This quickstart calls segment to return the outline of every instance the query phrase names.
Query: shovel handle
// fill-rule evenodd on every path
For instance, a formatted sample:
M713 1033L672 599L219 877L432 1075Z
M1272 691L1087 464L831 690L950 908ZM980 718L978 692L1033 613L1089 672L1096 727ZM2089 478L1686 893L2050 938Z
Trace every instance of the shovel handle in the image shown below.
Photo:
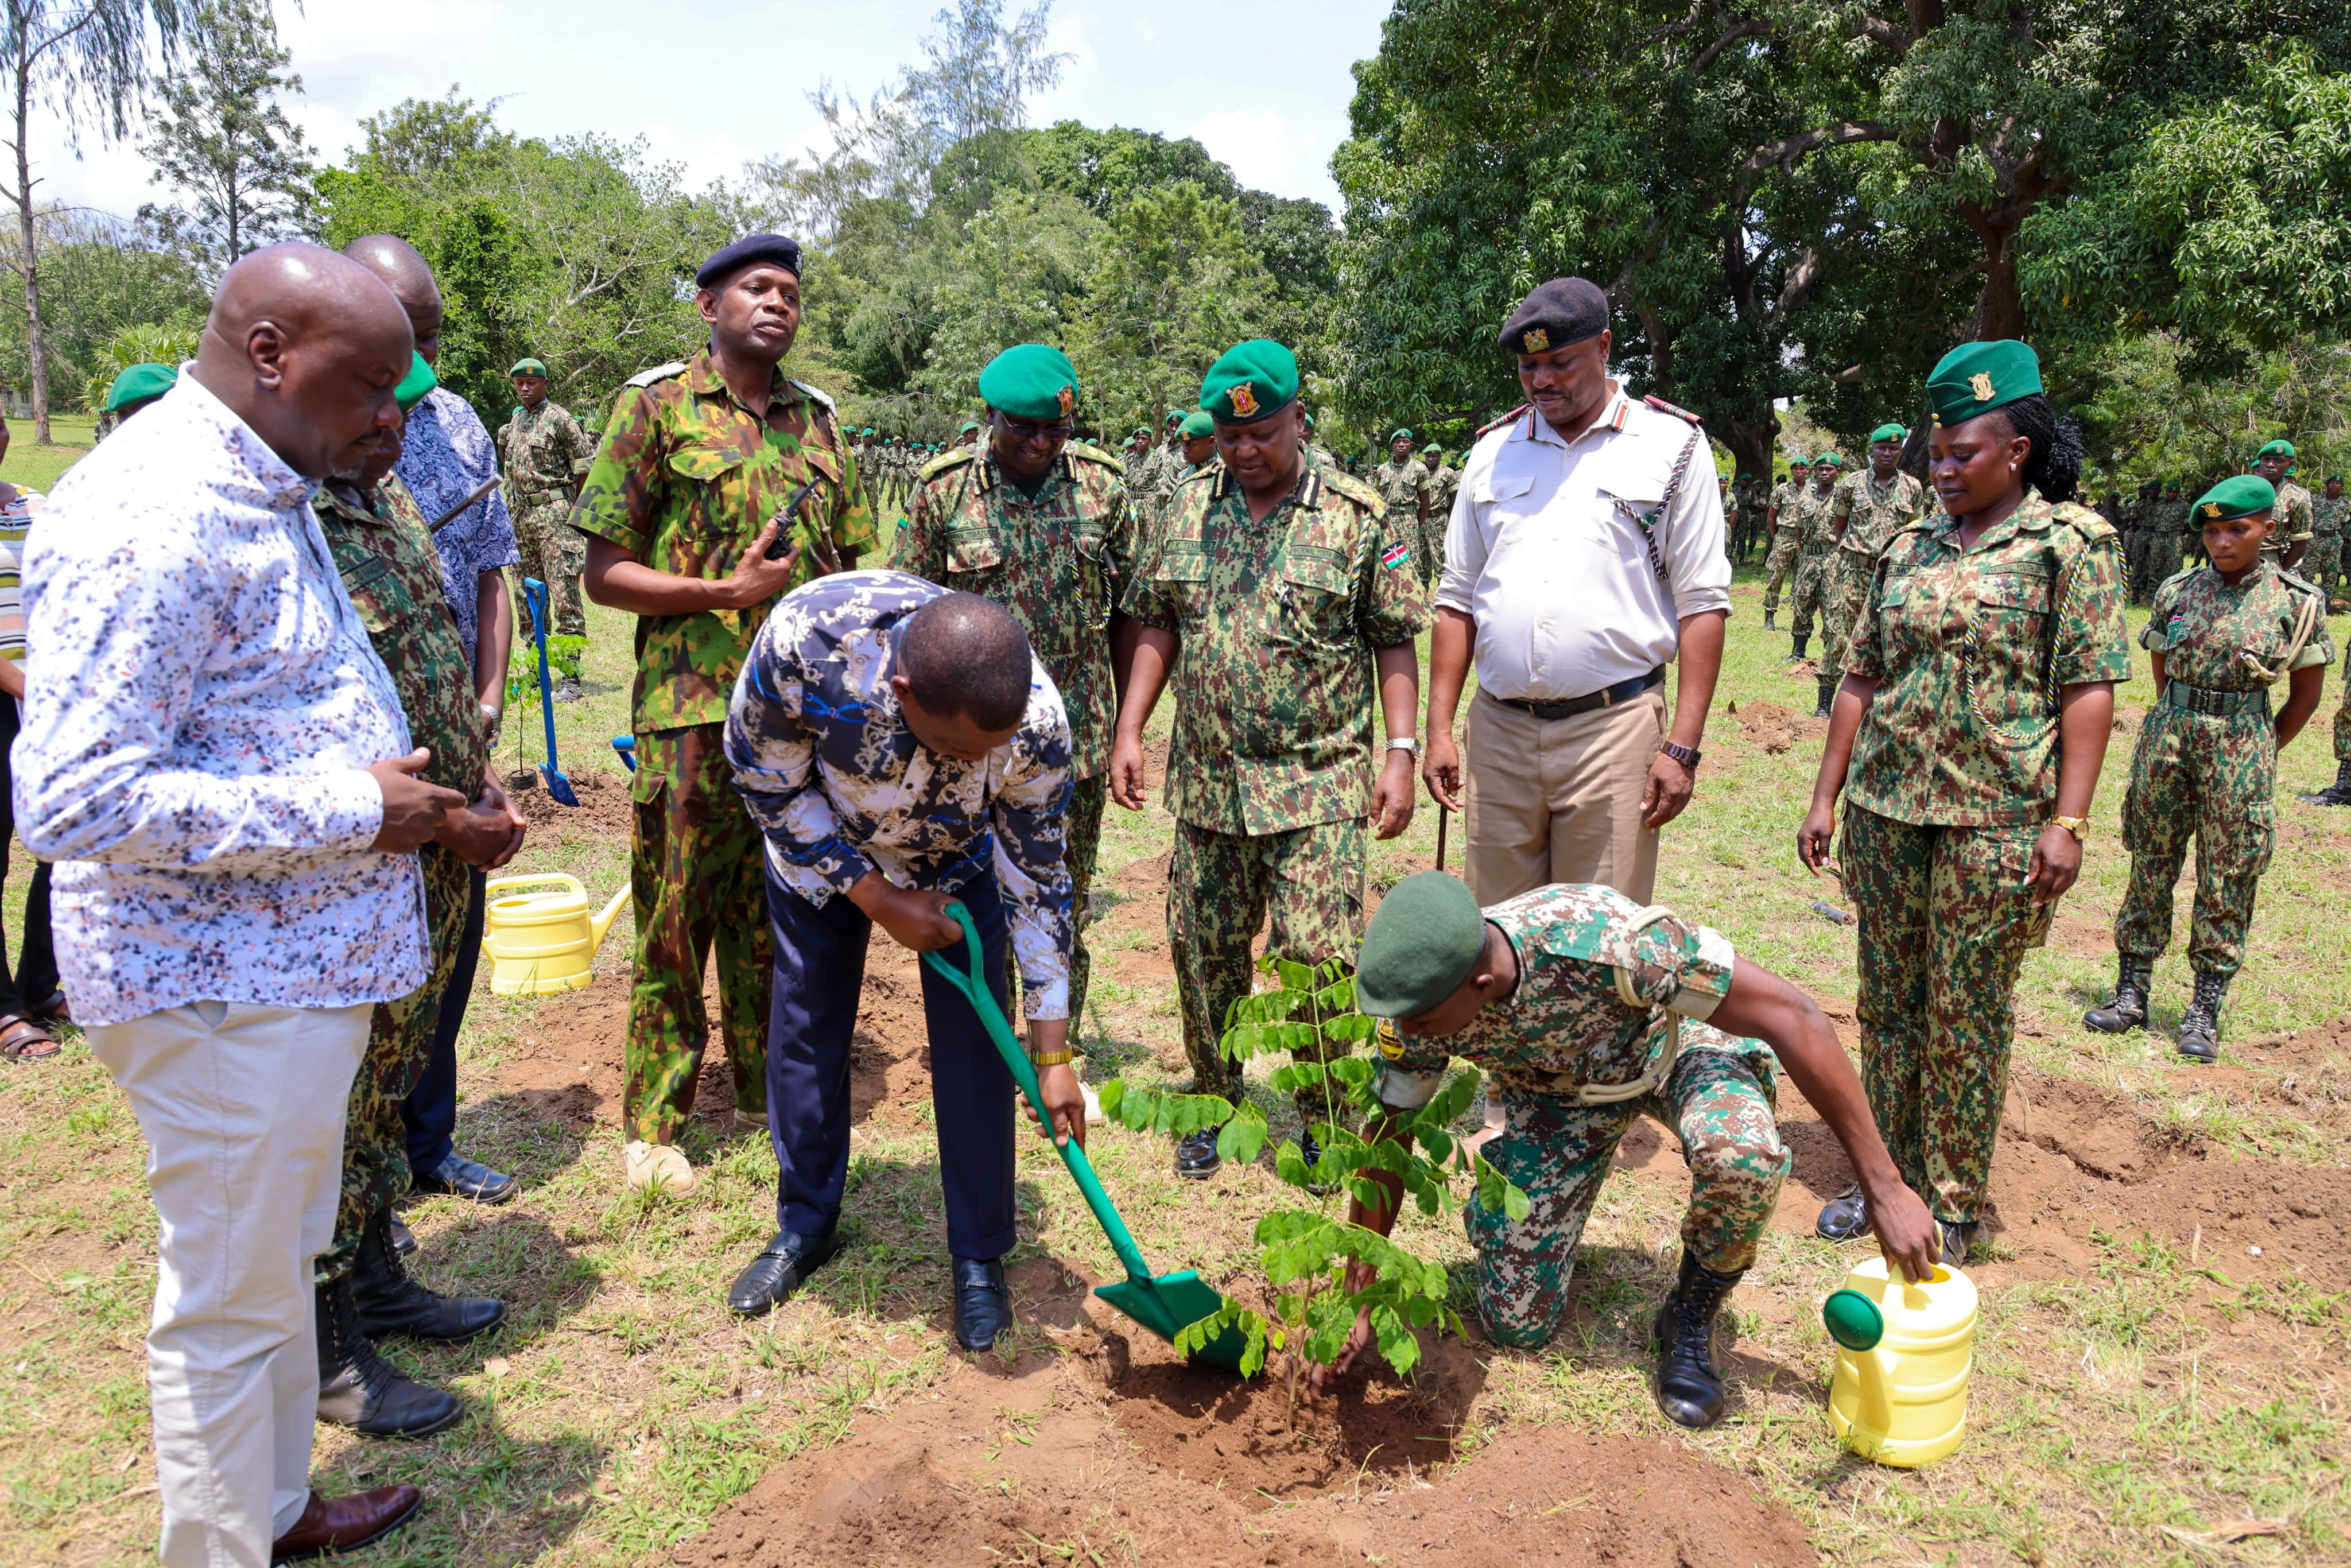
M954 901L945 907L964 930L969 973L960 972L938 952L925 953L924 961L967 998L1048 1137L1055 1132L1042 1103L1038 1076L987 983L981 943L966 905ZM1077 1138L1056 1143L1056 1148L1130 1277L1150 1279L1149 1266L1107 1196Z
M546 767L550 776L558 771L555 728L552 714L551 685L546 629L549 592L545 583L534 578L526 577L523 581L527 603L531 615L537 650L544 727Z

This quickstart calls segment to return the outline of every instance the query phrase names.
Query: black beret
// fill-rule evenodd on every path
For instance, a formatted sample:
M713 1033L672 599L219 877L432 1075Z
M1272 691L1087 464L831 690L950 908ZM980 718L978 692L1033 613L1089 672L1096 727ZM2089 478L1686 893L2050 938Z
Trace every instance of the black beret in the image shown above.
M802 267L800 246L790 237L771 234L758 234L742 238L709 256L696 270L695 281L698 287L712 287L743 267L756 262L771 262L799 276Z
M1546 282L1531 292L1505 323L1499 337L1499 348L1512 355L1547 352L1592 338L1610 327L1609 308L1604 290L1588 280L1564 277Z

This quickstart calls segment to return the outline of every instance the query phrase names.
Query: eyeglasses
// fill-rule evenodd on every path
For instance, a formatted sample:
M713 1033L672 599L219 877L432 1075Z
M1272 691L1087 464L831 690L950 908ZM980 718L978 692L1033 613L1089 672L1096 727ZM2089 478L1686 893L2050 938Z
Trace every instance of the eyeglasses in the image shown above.
M1074 431L1073 421L1065 419L1047 423L1036 423L1006 418L1001 426L1008 436L1017 442L1041 440L1067 439Z

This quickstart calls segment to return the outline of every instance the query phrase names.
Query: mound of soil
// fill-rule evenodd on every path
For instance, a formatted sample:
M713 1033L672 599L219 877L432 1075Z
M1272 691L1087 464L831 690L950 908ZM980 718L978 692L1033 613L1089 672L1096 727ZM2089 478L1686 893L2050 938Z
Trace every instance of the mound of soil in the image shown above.
M560 830L568 836L627 844L631 840L633 821L629 777L594 766L582 767L576 758L563 770L580 805L569 808L554 800L537 769L530 770L527 783L521 771L510 773L506 780L509 800L536 832Z
M1770 702L1754 702L1742 708L1735 708L1744 736L1768 754L1779 755L1792 748L1799 737L1796 727L1796 716L1786 707Z

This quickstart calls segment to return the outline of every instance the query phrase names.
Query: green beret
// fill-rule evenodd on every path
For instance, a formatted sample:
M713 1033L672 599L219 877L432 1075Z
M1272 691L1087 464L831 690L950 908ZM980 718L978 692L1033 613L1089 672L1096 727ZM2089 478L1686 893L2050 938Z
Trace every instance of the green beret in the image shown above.
M1303 422L1307 429L1311 430L1315 427L1315 418L1310 412L1304 412L1302 415Z
M1397 440L1410 441L1415 438L1412 430L1400 428L1392 433L1390 439L1391 443Z
M1147 437L1152 434L1147 426L1138 425L1131 434L1133 437Z
M1819 455L1814 460L1814 466L1824 466L1834 467L1841 466L1841 458L1835 452L1829 452Z
M2258 450L2256 456L2264 456L2273 454L2279 454L2291 458L2297 455L2295 448L2289 441L2279 439L2269 442Z
M2271 483L2252 474L2226 478L2204 493L2193 506L2193 514L2199 525L2251 517L2271 511L2276 503L2276 493Z
M1789 460L1791 471L1809 467L1811 460L1800 455Z
M419 354L413 353L412 365L407 374L395 388L395 401L404 415L439 384L432 366Z
M1186 442L1213 434L1216 422L1204 411L1195 411L1184 416L1178 427L1179 439Z
M981 427L977 421L967 421L959 428L957 436L966 435L978 431ZM1048 414L1033 416L1017 415L1015 417L1057 417L1053 415Z
M529 375L546 378L549 373L545 363L535 358L526 358L515 363L509 372L510 378Z
M1411 1019L1433 1009L1470 977L1485 949L1485 919L1474 895L1461 880L1445 872L1426 872L1405 878L1388 892L1366 929L1360 949L1356 977L1358 1006L1368 1016Z
M1058 420L1071 415L1078 395L1078 380L1072 364L1061 351L1048 345L1029 343L1005 350L990 361L978 377L978 392L989 407L1014 418L1029 421ZM975 421L963 425L963 434L979 428Z
M1947 353L1930 373L1926 387L1937 424L1949 427L2043 391L2037 355L2028 344L2013 340L1964 343Z
M104 402L104 412L117 412L128 404L160 397L175 384L178 372L175 366L149 362L131 366L120 373L111 382Z
M1442 455L1444 448L1433 442L1421 448L1420 455Z
M1180 423L1186 415L1186 411L1176 408L1170 408L1165 413L1163 419L1163 424L1168 423Z
M1908 433L1905 427L1896 423L1888 423L1879 426L1871 432L1868 440L1871 445L1885 440L1900 441L1906 440Z
M1226 351L1213 365L1202 383L1198 403L1220 423L1248 423L1270 417L1287 408L1298 396L1301 378L1296 358L1290 349L1271 340L1259 339L1243 342Z

